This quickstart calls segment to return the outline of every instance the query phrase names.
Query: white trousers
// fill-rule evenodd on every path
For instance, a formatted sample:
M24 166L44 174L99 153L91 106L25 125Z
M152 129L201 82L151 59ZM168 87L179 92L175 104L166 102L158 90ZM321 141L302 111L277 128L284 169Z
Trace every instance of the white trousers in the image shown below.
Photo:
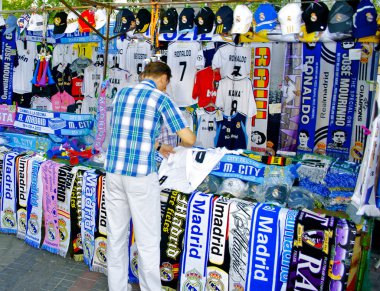
M140 287L141 291L156 291L161 290L160 271L159 267L160 263L161 216L160 211L160 191L158 179L158 175L154 173L144 177L133 177L107 173L106 180L106 193L105 197L107 216L107 266L109 291L128 290L128 268L129 264L128 247L128 238L127 234L131 216L134 225L135 241L138 252L138 268Z

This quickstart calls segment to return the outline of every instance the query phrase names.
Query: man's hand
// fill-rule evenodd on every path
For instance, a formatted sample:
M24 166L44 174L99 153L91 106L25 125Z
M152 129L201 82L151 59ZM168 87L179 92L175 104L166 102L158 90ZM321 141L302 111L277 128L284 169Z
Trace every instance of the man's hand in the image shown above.
M162 155L166 158L168 158L170 154L174 154L175 152L172 146L167 144L162 144L160 149L159 152Z

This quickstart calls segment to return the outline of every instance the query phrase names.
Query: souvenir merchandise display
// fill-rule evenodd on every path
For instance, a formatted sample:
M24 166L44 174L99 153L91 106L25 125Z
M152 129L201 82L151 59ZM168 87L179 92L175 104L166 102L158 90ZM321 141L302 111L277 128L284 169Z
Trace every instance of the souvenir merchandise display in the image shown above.
M194 147L185 148L163 119L160 134L156 140L173 146L175 153L165 158L157 151L155 155L161 191L161 282L165 290L288 290L361 290L366 270L364 239L371 238L370 217L380 217L380 100L376 77L379 59L379 34L376 9L370 0L361 0L356 7L345 1L304 1L285 4L281 7L272 3L210 5L197 2L172 6L158 3L129 3L116 9L108 24L109 8L89 7L78 12L82 17L55 7L49 24L46 11L26 13L18 18L10 13L0 28L2 55L0 82L0 232L13 234L31 246L85 263L90 270L107 274L107 212L105 201L107 177L103 165L110 137L110 126L115 97L125 88L140 83L146 63L160 61L167 62L172 74L166 93L180 109L187 124L197 137ZM134 237L133 222L129 221L129 283L138 283L138 252ZM92 28L105 35L109 28L109 40L101 38Z

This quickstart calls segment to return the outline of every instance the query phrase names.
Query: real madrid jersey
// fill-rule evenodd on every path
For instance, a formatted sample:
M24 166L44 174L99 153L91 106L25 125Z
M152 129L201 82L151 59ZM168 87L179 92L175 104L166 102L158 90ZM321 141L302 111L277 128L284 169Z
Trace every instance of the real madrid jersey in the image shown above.
M216 52L213 59L212 64L212 68L215 69L219 68L222 79L227 76L240 77L250 76L251 62L251 49L240 45L236 45L227 43L221 46Z
M144 60L150 58L152 54L151 51L151 46L149 42L145 41L130 41L126 51L125 59L125 63L120 62L120 68L124 68L131 73L131 81L136 84L138 83L138 77L140 73L144 70Z
M103 80L103 67L91 65L84 69L84 78L82 86L82 94L86 96L97 97L100 95L100 90L101 84Z
M256 115L257 111L256 104L254 98L251 80L247 77L239 78L234 78L226 77L219 82L219 87L218 87L216 103L217 107L222 108L224 112L227 116L236 114L238 112L243 114L248 117L252 117Z
M215 140L217 127L216 120L216 112L218 111L210 112L206 111L202 109L198 110L197 111L198 121L197 132L197 136L195 146L197 146L205 148L210 148L215 147Z
M204 60L202 46L197 42L173 42L169 43L167 55L167 63L171 69L172 73L172 77L167 88L168 92L171 97L179 107L185 107L197 103L192 97L192 94L195 76L197 69L200 69L204 67Z
M19 65L14 69L13 80L13 90L15 93L22 94L32 92L31 76L33 76L34 64L34 60L37 54L37 50L36 43L32 42L28 42L25 44L22 40L17 40L16 43L17 47L18 59Z
M54 48L53 52L52 65L54 67L60 64L64 66L71 63L76 59L78 58L78 50L74 50L74 45L72 44L57 44Z

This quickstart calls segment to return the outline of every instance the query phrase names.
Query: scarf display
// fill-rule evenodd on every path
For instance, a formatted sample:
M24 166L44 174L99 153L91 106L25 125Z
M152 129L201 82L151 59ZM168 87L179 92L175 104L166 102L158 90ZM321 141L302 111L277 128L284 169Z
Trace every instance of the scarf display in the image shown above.
M17 234L17 211L16 207L17 193L16 167L16 158L19 154L15 152L11 152L4 155L3 166L2 191L2 200L0 212L0 219L1 223L0 231L6 233L13 234Z
M42 180L42 173L40 169L42 163L42 159L38 158L34 158L32 162L31 181L28 197L27 218L27 227L25 239L26 243L33 247L38 248L40 247L41 240L42 220L42 191L43 187Z
M301 106L298 130L297 149L298 154L313 152L315 137L315 132L317 117L318 96L321 55L321 43L317 42L313 47L306 43L303 44L303 66L301 90L302 93L301 98ZM303 144L304 139L307 139L306 144Z
M335 235L334 231L336 223L336 218L328 216L321 216L310 211L300 211L298 215L293 239L294 241L287 285L287 289L301 289L326 290L327 286L327 274L331 248Z
M184 239L183 250L181 260L180 283L180 290L203 290L206 285L207 266L211 225L212 211L212 204L213 194L205 194L198 191L194 191L189 198L187 216L186 221L187 221Z
M58 170L61 165L49 160L42 164L40 169L42 173L43 191L43 204L42 202L44 216L45 234L44 240L42 245L42 249L44 249L52 253L57 254L59 253L59 239L58 214L57 196L58 180Z
M253 210L256 205L256 203L235 199L231 199L229 218L229 250L231 258L229 270L229 290L245 290L248 269L249 245L251 237L251 223Z
M62 257L66 257L70 242L71 221L70 218L70 200L77 168L66 165L61 165L58 170L58 188L57 195L58 217L58 226L60 239L59 242L59 253Z
M281 245L280 233L278 225L279 212L281 208L267 204L258 204L254 209L252 218L251 233L251 238L249 242L249 254L247 271L247 279L245 287L245 290L275 290L277 274L277 267L280 263L279 256Z
M32 157L24 155L26 156L19 156L17 160L17 187L18 191L17 200L17 226L18 224L17 233L17 237L22 240L25 238L26 232L27 211L28 193L29 188L28 187L28 160Z
M13 127L13 125L15 118L15 111L16 107L14 105L0 104L0 125L3 126L8 126Z
M138 275L138 253L137 246L135 241L134 230L132 219L130 220L129 237L129 247L128 249L129 259L128 282L137 284L139 282Z
M188 201L188 195L171 189L166 205L165 213L162 219L161 228L161 240L160 244L161 256L160 266L161 280L162 285L165 290L176 290L177 288L180 265L180 260L182 252L182 245L186 224L186 220Z
M93 271L100 272L107 275L107 259L106 255L107 249L107 217L105 201L105 196L106 190L105 186L106 180L106 174L102 174L98 176L97 189L97 213L95 233L95 252L93 262Z
M70 208L71 230L71 234L70 238L71 242L69 252L70 250L70 256L76 261L83 261L83 250L81 233L82 213L82 201L81 197L82 193L83 177L84 173L88 170L88 168L82 167L77 167L77 173L75 177L72 191L70 199Z
M95 247L95 237L96 215L97 193L97 186L98 174L93 170L89 170L84 173L83 178L82 193L81 197L82 215L81 231L82 239L82 244L84 256L84 261L86 265L88 265L90 270L92 270L92 264L94 255Z
M210 243L207 267L207 275L206 290L228 290L229 283L228 276L230 261L230 255L228 245L228 231L230 200L227 198L221 196L213 200L213 205L212 222L210 238Z
M18 147L23 149L32 150L37 152L39 151L43 151L45 152L49 150L53 147L53 142L48 138L40 136L34 135L23 134L15 133L5 132L1 134L10 139L10 143L9 144L10 147Z
M106 129L107 125L106 120L107 111L106 100L106 91L108 84L109 86L109 81L104 81L101 86L101 93L98 99L97 123L97 131L93 148L101 152L102 150L102 146L105 140L106 136Z
M16 42L16 29L10 33L2 35L2 60L1 64L2 80L2 84L1 101L0 103L5 103L9 105L13 104L12 103L13 89L13 75L15 63L15 59L17 55L16 50L17 49Z

